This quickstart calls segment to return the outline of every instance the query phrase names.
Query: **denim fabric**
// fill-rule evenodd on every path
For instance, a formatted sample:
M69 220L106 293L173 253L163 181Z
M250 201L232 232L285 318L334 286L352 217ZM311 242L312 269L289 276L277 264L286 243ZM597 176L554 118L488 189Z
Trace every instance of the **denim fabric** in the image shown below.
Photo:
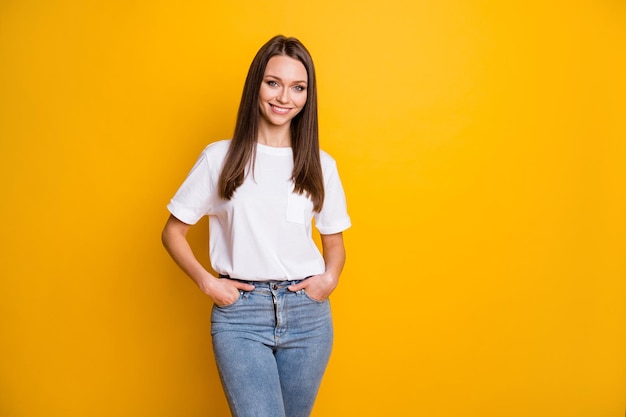
M248 282L256 287L252 292L240 292L240 298L233 304L223 307L214 306L212 313L212 333L214 354L224 389L233 417L309 417L332 349L333 332L329 300L321 302L309 298L304 290L293 293L286 288L300 281Z

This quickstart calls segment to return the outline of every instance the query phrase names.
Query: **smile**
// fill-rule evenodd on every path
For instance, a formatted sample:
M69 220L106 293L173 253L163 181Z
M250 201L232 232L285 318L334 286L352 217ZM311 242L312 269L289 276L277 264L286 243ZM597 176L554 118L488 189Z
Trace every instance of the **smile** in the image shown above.
M282 115L287 114L291 109L289 108L281 107L271 104L270 105L270 106L273 112Z

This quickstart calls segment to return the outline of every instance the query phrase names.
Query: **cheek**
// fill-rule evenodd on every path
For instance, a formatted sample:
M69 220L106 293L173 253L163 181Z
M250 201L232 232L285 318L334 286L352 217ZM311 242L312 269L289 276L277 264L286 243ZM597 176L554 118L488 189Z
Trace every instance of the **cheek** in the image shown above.
M302 108L306 103L307 99L307 95L305 94L304 93L301 97L299 96L295 101L298 105L298 106Z
M262 101L267 100L268 97L268 93L267 88L266 88L262 86L259 91L259 101Z

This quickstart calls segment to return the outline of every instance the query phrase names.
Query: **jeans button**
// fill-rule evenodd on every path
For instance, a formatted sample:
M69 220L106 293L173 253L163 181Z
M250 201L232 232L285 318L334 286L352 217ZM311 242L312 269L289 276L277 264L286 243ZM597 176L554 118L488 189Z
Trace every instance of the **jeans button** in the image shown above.
M276 284L274 284L273 287L274 290L277 290L278 289L278 285Z

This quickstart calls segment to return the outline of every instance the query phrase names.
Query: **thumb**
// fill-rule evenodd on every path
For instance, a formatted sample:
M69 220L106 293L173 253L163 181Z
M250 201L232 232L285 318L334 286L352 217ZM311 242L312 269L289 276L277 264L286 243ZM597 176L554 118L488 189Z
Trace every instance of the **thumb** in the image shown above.
M303 281L301 282L287 287L289 291L295 292L299 291L304 288L306 287L306 283Z
M234 281L234 286L238 289L245 291L250 291L254 290L255 286L254 285L241 282Z

